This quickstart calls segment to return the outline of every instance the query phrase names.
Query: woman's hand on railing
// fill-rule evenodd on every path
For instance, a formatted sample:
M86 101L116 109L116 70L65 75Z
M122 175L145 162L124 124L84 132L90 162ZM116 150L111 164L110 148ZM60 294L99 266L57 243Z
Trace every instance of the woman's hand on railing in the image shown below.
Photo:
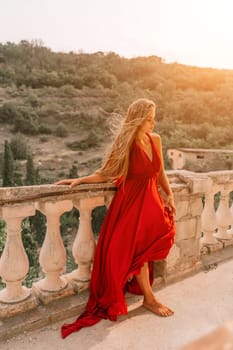
M69 185L70 187L71 188L78 185L82 183L88 184L92 183L96 183L107 182L108 180L108 178L96 172L90 175L77 178L73 179L67 179L61 180L55 183L55 185Z
M59 181L54 184L57 185L69 185L70 188L74 188L72 187L79 185L81 182L81 178L78 178L74 179L64 179Z

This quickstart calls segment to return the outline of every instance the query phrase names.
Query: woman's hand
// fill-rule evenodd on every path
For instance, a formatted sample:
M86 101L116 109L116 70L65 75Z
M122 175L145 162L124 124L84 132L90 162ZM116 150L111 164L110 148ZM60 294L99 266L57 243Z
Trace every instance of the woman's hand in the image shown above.
M73 179L67 179L61 180L55 183L55 185L69 185L71 189L72 188L82 183L83 184L98 183L103 182L107 182L108 180L108 178L96 172L90 175L77 178Z
M172 212L171 213L174 217L176 214L176 209L173 196L174 195L170 194L168 195L167 196L165 202L165 206L169 208L168 209Z
M80 184L81 182L81 178L77 178L75 179L67 179L61 180L55 183L55 185L69 185L70 187L71 188Z

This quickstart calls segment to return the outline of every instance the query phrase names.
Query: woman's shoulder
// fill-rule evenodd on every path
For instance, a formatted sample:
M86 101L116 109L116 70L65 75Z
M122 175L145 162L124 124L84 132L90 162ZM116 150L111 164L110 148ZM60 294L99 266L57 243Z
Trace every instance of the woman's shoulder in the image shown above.
M161 145L161 136L159 134L155 133L150 133L150 135L154 142L159 146Z

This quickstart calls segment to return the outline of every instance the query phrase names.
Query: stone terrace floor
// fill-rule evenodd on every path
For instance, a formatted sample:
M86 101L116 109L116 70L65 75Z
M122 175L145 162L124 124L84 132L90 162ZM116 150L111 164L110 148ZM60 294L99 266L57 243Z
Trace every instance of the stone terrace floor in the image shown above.
M140 305L142 298L138 297L129 298L129 315L119 317L118 322L111 322L107 320L103 320L98 324L89 328L82 329L79 333L74 333L64 340L60 339L60 327L63 321L58 322L36 330L31 332L25 332L0 343L0 350L84 350L129 350L167 350L178 349L184 345L210 332L225 323L233 320L233 260L230 259L224 262L219 263L216 269L212 269L207 272L203 271L197 274L163 288L156 292L158 298L175 310L174 316L166 318L162 318L152 314ZM74 317L65 321L70 322L74 320Z

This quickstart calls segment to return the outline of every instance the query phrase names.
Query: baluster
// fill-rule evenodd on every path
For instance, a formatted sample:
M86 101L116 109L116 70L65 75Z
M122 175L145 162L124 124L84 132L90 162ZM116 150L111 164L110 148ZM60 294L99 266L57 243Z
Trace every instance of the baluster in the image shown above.
M65 212L71 210L73 206L71 200L65 200L61 201L40 203L37 208L46 216L47 220L47 227L45 239L42 246L40 253L39 261L43 271L46 277L34 285L43 291L52 291L56 292L66 287L67 283L66 279L60 276L60 275L64 268L66 263L66 252L60 232L60 216Z
M105 196L105 204L107 208L108 209L111 203L114 196L114 194L107 194L109 195Z
M217 240L214 235L216 227L217 229L216 214L214 208L213 193L209 192L208 191L205 195L205 205L201 215L202 231L204 234L203 238L201 240L202 245L205 244L214 244L218 243L218 240Z
M217 225L218 231L216 235L217 238L222 239L232 239L231 235L227 232L231 223L231 214L229 206L229 192L224 190L225 191L221 191L221 194L219 206L216 213Z
M74 205L79 211L80 215L79 222L79 226L75 240L73 246L72 251L75 261L78 265L78 268L69 274L69 278L71 278L76 281L87 282L90 280L91 269L91 265L93 261L96 245L92 228L91 223L92 215L92 211L95 207L100 206L104 204L104 197L94 197L92 198L87 198L78 200L74 200Z
M26 217L35 215L35 209L33 205L23 205L17 206L2 207L2 216L6 223L7 233L7 237L4 249L0 261L0 274L6 286L0 293L0 301L6 303L15 303L20 302L28 298L31 294L31 290L21 285L29 269L29 261L22 242L21 227L22 220Z

